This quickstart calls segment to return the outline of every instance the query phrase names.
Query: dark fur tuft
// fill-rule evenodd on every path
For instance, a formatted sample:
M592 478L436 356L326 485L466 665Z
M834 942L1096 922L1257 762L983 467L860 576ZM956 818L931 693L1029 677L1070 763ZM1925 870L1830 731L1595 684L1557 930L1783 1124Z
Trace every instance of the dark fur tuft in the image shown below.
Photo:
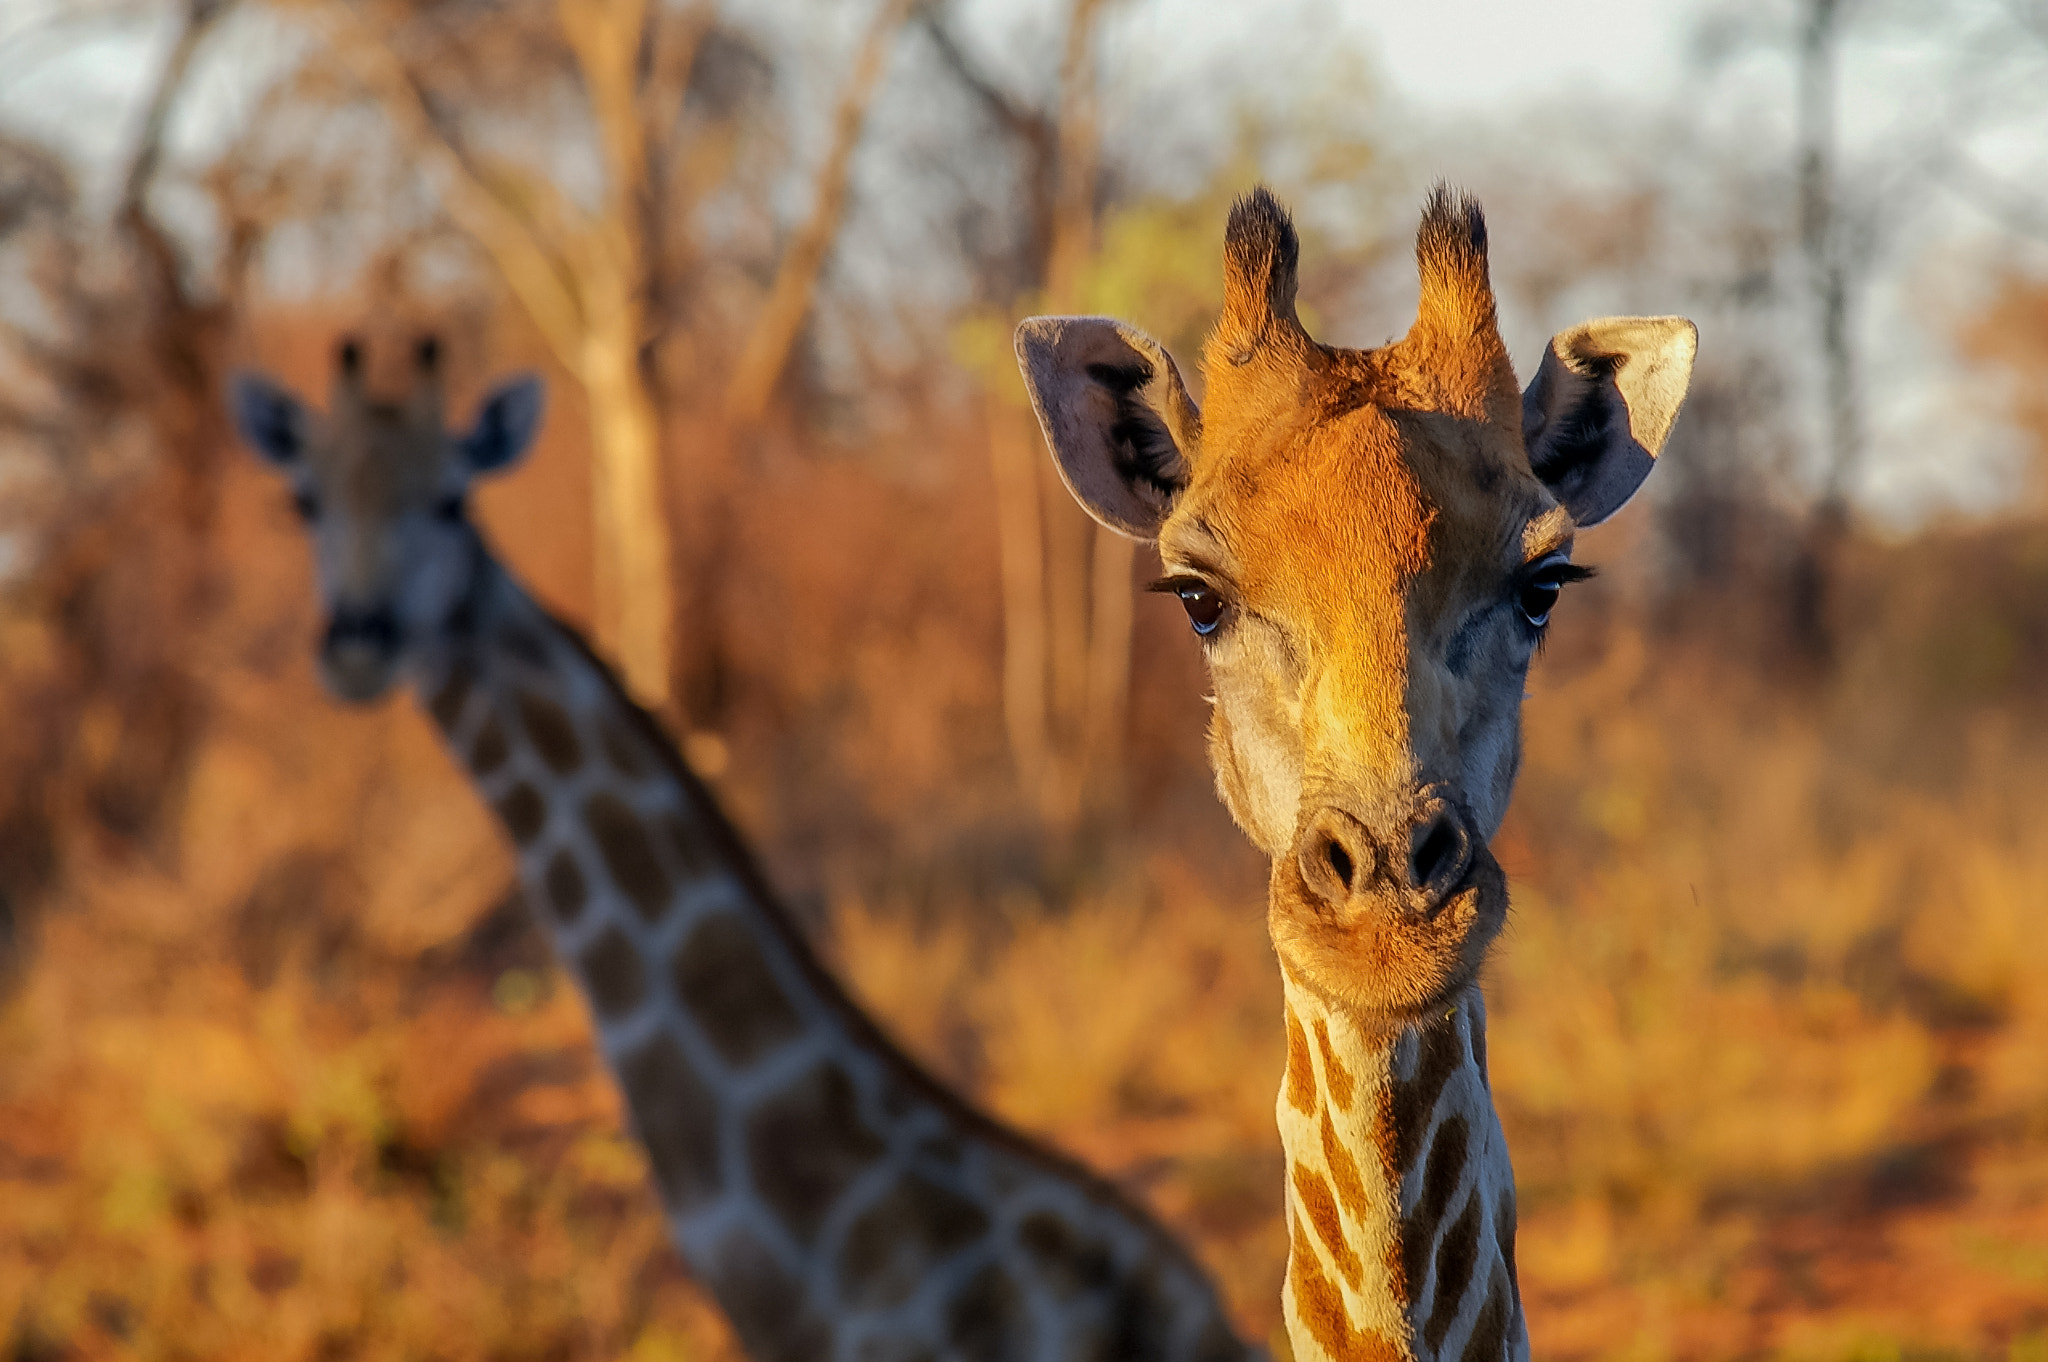
M1435 270L1460 274L1468 272L1475 263L1483 271L1487 253L1487 232L1483 212L1477 199L1442 182L1435 185L1426 201L1417 240L1418 263L1426 273Z
M1225 240L1226 278L1243 283L1254 298L1277 316L1292 317L1297 276L1300 243L1288 212L1265 186L1259 185L1235 203L1229 218Z

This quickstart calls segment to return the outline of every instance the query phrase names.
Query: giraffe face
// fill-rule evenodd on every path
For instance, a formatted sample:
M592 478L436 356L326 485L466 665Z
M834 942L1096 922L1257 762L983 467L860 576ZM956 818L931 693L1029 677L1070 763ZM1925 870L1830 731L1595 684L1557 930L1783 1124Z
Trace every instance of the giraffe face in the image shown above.
M418 345L413 390L400 402L372 398L363 390L360 347L345 341L328 412L314 412L292 394L255 374L237 375L231 396L238 429L257 452L287 475L313 545L317 581L327 615L319 652L319 670L328 687L343 700L368 702L387 690L406 658L450 629L473 583L479 547L467 514L467 491L474 476L507 466L523 453L538 425L542 399L538 379L522 378L501 386L487 398L471 431L453 435L442 424L436 345L430 339Z
M1527 671L1560 589L1585 572L1570 563L1574 529L1611 515L1645 477L1682 400L1695 340L1692 324L1676 318L1596 321L1556 338L1527 394L1520 393L1496 326L1478 206L1441 190L1428 209L1416 245L1423 287L1417 322L1403 340L1367 352L1322 346L1306 336L1293 311L1297 243L1284 211L1261 190L1237 207L1226 240L1226 309L1205 348L1206 406L1197 412L1166 352L1141 333L1105 319L1036 319L1019 328L1019 356L1064 477L1081 502L1113 529L1157 540L1166 574L1156 588L1179 596L1201 641L1215 687L1209 751L1221 794L1242 827L1273 860L1268 924L1283 964L1301 983L1367 1021L1399 1024L1428 1015L1471 979L1505 919L1505 881L1487 846L1503 818L1520 758L1520 708Z

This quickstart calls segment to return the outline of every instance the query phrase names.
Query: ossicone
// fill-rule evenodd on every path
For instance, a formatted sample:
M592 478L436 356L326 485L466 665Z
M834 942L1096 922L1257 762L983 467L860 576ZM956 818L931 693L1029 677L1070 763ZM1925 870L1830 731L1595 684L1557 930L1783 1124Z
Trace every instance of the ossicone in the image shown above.
M1299 241L1289 213L1263 184L1235 202L1225 233L1224 305L1209 351L1211 360L1239 366L1250 362L1262 349L1277 345L1292 353L1302 348L1307 340L1296 315L1295 304L1298 281Z

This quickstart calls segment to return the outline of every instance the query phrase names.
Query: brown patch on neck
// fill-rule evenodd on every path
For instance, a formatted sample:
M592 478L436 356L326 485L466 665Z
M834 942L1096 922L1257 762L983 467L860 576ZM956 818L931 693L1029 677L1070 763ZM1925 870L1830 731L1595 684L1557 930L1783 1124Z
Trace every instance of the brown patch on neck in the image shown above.
M1333 1261L1347 1283L1355 1290L1361 1286L1363 1265L1346 1239L1335 1199L1328 1184L1316 1172L1297 1162L1291 1170L1292 1185L1300 1211L1313 1227L1329 1251Z
M596 843L613 881L645 919L651 923L663 916L669 904L671 885L639 817L628 804L608 792L599 791L588 798L583 808L584 823Z
M1458 1314L1477 1262L1480 1237L1485 1218L1480 1190L1475 1187L1458 1219L1445 1234L1436 1254L1436 1287L1433 1308L1423 1331L1432 1354L1437 1352Z
M1312 1059L1306 1034L1292 1008L1288 1007L1285 1014L1288 1043L1288 1055L1285 1082L1286 1099L1295 1110L1311 1116L1316 1110L1318 1094Z
M1441 1093L1452 1075L1466 1062L1467 1052L1454 1019L1437 1021L1421 1029L1416 1073L1408 1080L1394 1082L1391 1117L1395 1141L1395 1166L1403 1173L1413 1165L1429 1132L1429 1122Z
M1334 1052L1325 1018L1317 1017L1314 1022L1314 1030L1323 1061L1325 1084L1330 1097L1340 1111L1348 1112L1351 1107L1355 1086L1353 1077Z
M1293 1244L1289 1272L1296 1322L1337 1362L1405 1362L1402 1350L1378 1331L1355 1327L1346 1310L1340 1292L1323 1273L1306 1234L1297 1219L1293 1227Z
M1486 1301L1462 1352L1460 1362L1496 1362L1506 1356L1514 1315L1514 1288L1508 1272L1497 1266L1490 1283Z
M582 753L573 722L563 708L548 697L526 690L517 692L516 705L521 722L530 742L552 772L558 775L568 775L579 767L582 761Z
M1364 1182L1356 1160L1338 1139L1329 1111L1325 1108L1320 1121L1320 1130L1325 1161L1330 1173L1331 1180L1344 1207L1357 1222L1364 1223L1370 1209Z

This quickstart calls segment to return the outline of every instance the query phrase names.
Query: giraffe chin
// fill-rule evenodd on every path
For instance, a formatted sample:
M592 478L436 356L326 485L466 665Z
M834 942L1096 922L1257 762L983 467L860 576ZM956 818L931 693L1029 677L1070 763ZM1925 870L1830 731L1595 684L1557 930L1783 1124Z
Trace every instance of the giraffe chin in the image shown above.
M1506 877L1484 844L1476 848L1466 875L1433 913L1422 914L1398 892L1371 891L1355 895L1340 908L1332 909L1308 890L1292 856L1274 862L1268 909L1269 934L1284 969L1296 982L1365 1026L1395 1030L1431 1019L1451 1006L1458 994L1477 979L1487 951L1504 926L1508 901Z
M338 699L348 704L365 705L381 699L391 688L396 677L398 659L396 654L374 647L346 646L323 649L319 657L319 673L326 688Z

